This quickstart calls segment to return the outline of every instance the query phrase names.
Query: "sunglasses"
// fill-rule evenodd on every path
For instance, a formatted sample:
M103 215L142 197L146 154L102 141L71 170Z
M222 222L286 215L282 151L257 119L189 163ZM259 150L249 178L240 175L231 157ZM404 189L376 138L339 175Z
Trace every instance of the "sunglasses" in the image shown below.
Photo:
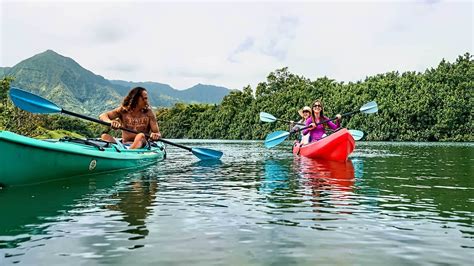
M321 107L323 106L319 105L313 105L313 108L318 107L322 108Z

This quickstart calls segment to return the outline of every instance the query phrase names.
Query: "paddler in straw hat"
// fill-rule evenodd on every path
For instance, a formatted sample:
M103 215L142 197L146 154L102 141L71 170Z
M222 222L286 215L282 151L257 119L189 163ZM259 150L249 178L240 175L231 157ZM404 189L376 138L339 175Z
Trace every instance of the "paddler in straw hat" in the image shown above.
M299 123L295 125L294 121L290 121L290 129L291 131L295 131L303 127L306 121L311 115L311 109L309 106L305 106L301 109L297 111L301 117L300 121L296 122ZM298 139L300 140L301 144L305 144L309 143L309 134L305 135L303 135L303 131L300 131L300 133Z

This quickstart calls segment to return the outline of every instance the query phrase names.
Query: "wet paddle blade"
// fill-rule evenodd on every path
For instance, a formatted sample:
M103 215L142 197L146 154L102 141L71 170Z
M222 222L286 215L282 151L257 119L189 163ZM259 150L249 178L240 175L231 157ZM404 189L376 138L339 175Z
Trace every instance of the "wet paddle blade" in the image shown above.
M360 112L367 114L370 114L378 112L378 107L376 102L375 101L371 101L371 102L365 104L360 108Z
M275 122L277 119L272 115L268 113L264 112L260 112L260 120L263 122Z
M268 134L265 140L265 147L267 148L271 148L276 146L285 140L290 134L289 132L285 131L276 131L272 133Z
M363 138L364 134L362 131L358 130L354 130L350 129L352 130L348 130L350 134L351 134L354 139L355 140L357 141Z
M26 111L33 113L61 113L62 109L55 104L41 97L26 91L13 87L10 90L10 97L14 104L19 108Z
M203 160L218 160L222 157L223 153L220 151L204 148L193 148L192 147L191 152L200 159Z

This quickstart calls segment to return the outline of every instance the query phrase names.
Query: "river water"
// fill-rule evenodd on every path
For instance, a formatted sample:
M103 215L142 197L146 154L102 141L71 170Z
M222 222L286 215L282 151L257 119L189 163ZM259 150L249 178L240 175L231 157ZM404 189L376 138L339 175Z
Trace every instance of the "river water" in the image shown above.
M0 189L0 265L229 265L310 265L325 264L348 265L471 265L474 252L474 144L358 142L355 151L346 163L311 160L293 157L290 143L284 143L271 150L265 149L261 141L184 141L180 143L193 147L204 147L224 151L224 157L218 162L200 161L190 153L173 147L168 147L168 159L146 169L72 179L31 186Z

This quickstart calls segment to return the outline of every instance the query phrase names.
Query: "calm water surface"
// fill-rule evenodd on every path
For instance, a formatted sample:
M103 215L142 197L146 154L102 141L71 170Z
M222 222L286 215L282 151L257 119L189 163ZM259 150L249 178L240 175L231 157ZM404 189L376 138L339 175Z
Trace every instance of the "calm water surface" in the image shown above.
M474 144L359 143L349 162L341 163L294 158L290 151L290 142L267 151L261 142L214 142L201 144L197 142L182 142L190 146L216 149L225 152L221 162L201 162L190 153L169 146L167 160L149 168L131 173L118 173L0 190L0 265L18 264L23 265L164 265L314 265L318 264L355 265L430 265L434 264L471 265L474 252L474 176Z

